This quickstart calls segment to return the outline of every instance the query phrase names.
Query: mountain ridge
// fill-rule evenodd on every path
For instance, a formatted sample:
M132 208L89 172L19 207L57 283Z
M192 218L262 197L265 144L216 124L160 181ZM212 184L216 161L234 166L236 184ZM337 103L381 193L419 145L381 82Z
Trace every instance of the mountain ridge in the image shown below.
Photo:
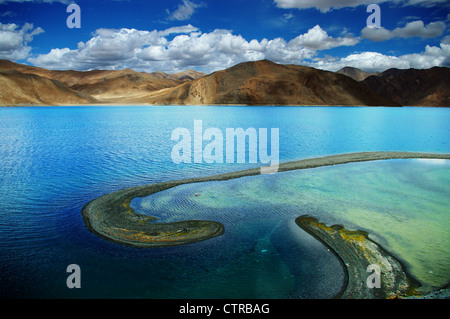
M333 106L450 106L450 69L437 67L424 70L409 69L405 70L391 69L381 73L371 74L355 68L346 67L336 72L326 71L299 65L283 65L266 60L243 62L232 67L209 74L192 70L171 74L157 71L151 73L139 72L129 69L118 70L66 71L60 70L56 71L12 62L7 60L0 60L0 78L3 84L0 96L0 105L15 105L116 104L129 105L133 104L158 105L295 105L312 106L316 105Z
M367 87L346 76L332 72L320 70L305 66L277 64L268 60L241 63L225 70L218 71L200 78L166 90L149 95L140 101L152 104L174 104L197 105L214 104L263 105L335 105L356 106L360 105L377 106L401 106L388 98L378 96Z
M144 95L150 92L160 90L169 87L173 87L204 75L204 73L191 70L173 74L169 74L162 72L155 72L151 73L139 72L130 69L116 70L102 70L82 71L66 70L68 71L56 70L48 70L43 68L19 64L6 60L0 60L0 70L14 70L26 74L32 74L57 81L76 91L90 95L95 99L104 102L113 102L127 96L137 96Z

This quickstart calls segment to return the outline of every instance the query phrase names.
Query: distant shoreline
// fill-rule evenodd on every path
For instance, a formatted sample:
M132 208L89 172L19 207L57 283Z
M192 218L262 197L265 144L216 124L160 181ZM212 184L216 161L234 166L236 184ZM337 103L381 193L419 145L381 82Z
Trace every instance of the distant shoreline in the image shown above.
M129 103L131 104L123 103L106 103L98 102L100 103L80 104L57 104L53 105L39 104L29 104L7 105L0 105L0 108L9 108L32 107L87 107L98 106L102 107L107 106L122 106L126 107L139 106L160 106L164 107L177 106L184 106L188 107L193 106L202 106L206 107L225 106L248 107L338 107L359 108L363 107L370 108L450 108L450 106L410 106L406 105L402 106L379 106L357 105L312 105L270 104L262 104L258 105L248 104L149 104Z

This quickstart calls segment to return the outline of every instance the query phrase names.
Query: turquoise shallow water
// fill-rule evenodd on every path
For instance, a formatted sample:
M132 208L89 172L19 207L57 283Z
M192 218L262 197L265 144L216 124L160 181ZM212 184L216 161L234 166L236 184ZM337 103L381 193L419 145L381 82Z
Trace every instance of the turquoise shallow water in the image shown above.
M291 217L299 211L320 216L327 222L338 222L370 229L373 225L367 215L387 213L389 207L400 207L404 213L414 206L426 211L428 221L434 210L439 218L435 225L447 225L441 208L449 203L444 201L429 203L428 198L441 198L448 190L448 175L435 164L401 162L389 173L378 173L378 164L368 171L358 187L355 179L346 174L344 166L334 170L319 169L297 173L307 179L303 187L287 177L277 182L264 179L248 180L246 188L231 181L228 187L236 187L237 198L232 206L222 196L233 192L228 189L212 192L202 191L202 195L192 199L189 188L173 189L181 194L175 199L163 192L154 198L162 218L178 212L191 215L192 207L197 207L200 214L208 214L210 207L219 209L227 225L227 233L219 238L183 247L151 250L134 249L105 241L86 230L81 215L81 209L88 202L100 196L119 189L162 181L209 175L255 167L260 164L174 164L170 156L174 142L170 140L172 131L180 126L192 130L194 120L202 120L204 127L230 128L280 128L280 161L359 151L393 151L450 152L450 113L448 109L428 108L226 107L64 107L0 108L0 280L2 297L77 298L205 298L234 297L295 298L328 297L338 290L342 279L342 271L324 247L294 226ZM391 236L373 227L373 237L402 256L409 243L405 235L421 217L417 212L400 223L392 224ZM82 289L71 290L66 287L66 266L77 263L82 270ZM424 273L442 274L441 268L404 258L407 263ZM283 195L285 202L281 204L268 195L278 183L285 184ZM425 229L420 232L442 239L441 247L448 247L447 236ZM293 203L291 194L309 194L299 202ZM424 185L420 172L423 167L430 167ZM380 209L371 208L371 201L384 203ZM407 200L393 196L404 191ZM439 263L448 264L447 259L438 256ZM418 259L427 261L430 256L425 253ZM407 179L405 183L395 182L395 178ZM354 197L359 199L351 206Z
M403 262L413 276L421 282L424 290L441 287L450 282L450 160L392 160L349 164L261 176L245 177L230 181L210 182L179 186L141 199L135 198L131 204L137 212L158 217L160 222L171 222L186 219L220 220L229 232L236 233L236 246L246 245L242 240L241 233L264 232L266 236L255 237L266 240L270 235L270 247L280 245L294 236L294 219L301 215L311 215L328 224L340 224L349 229L361 229L367 231L372 239L381 244ZM295 254L295 242L291 241L291 252ZM297 260L298 266L303 262Z

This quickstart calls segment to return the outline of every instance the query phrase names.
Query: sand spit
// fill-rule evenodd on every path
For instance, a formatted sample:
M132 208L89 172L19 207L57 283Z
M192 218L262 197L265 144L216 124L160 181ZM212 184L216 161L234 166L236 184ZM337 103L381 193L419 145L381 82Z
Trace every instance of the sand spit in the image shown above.
M414 294L414 290L419 284L406 273L403 265L376 243L369 238L367 233L362 231L354 231L348 230L339 225L327 226L311 216L301 216L296 219L296 224L333 250L340 260L346 271L346 282L343 288L337 297L344 299L389 299L405 297ZM374 273L372 269L367 267L374 265L379 268L380 272L379 281L379 286L375 285L376 281L372 281L369 277Z

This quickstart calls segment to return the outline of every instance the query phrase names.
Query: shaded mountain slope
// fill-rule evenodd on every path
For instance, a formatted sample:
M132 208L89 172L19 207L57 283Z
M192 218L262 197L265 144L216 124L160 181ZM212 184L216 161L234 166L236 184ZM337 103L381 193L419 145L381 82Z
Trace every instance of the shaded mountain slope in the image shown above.
M332 72L323 71L308 67L295 65L279 65L267 60L242 63L228 69L211 74L176 87L153 93L138 101L156 104L186 104L190 105L199 104L203 105L210 104L278 105L343 105L398 106L398 104L389 99L376 94L366 86L361 84L346 76Z
M400 70L398 69L390 69L382 73L378 76L370 76L362 82L378 94L391 99L405 106L450 106L450 69L445 67L433 67L435 68L421 70L415 69Z

